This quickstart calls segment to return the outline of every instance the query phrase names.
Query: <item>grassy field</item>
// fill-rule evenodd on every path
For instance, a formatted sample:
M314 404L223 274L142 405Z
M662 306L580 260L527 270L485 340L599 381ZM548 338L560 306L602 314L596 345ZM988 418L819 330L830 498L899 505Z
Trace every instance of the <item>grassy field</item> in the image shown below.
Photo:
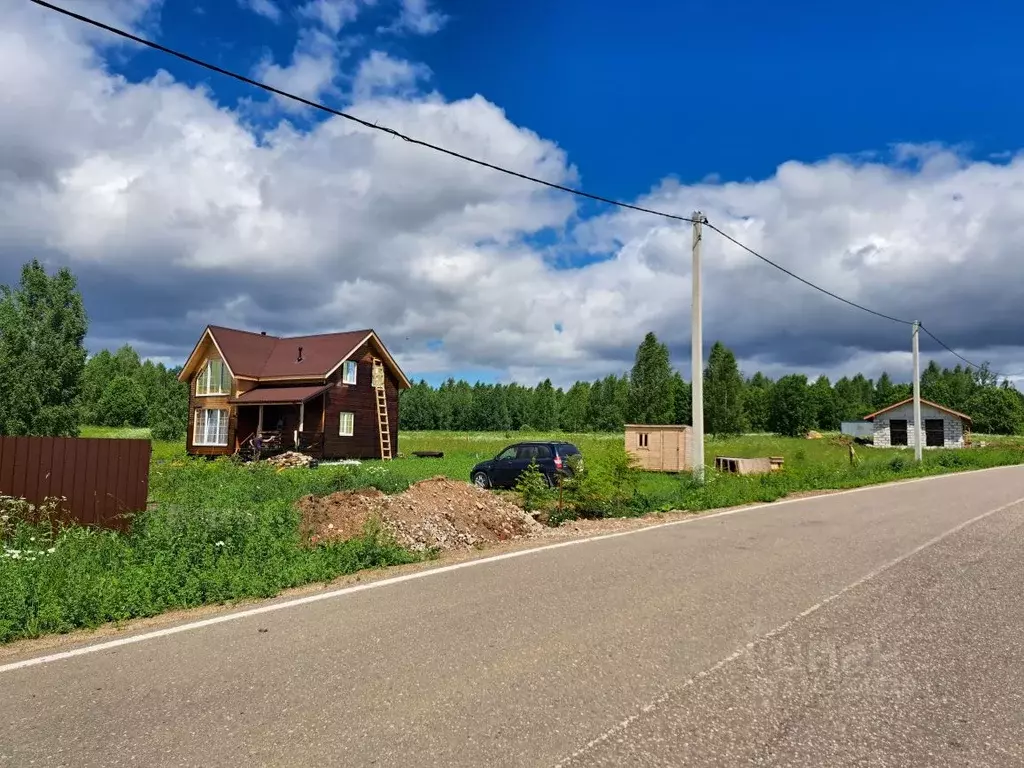
M708 472L705 484L697 485L689 475L644 472L623 476L606 472L601 493L616 496L616 501L594 515L633 515L675 509L698 511L753 502L770 502L795 492L849 488L912 477L1024 462L1024 437L974 435L975 443L986 445L969 449L926 451L922 465L915 464L912 451L857 446L857 464L851 466L847 447L832 433L814 441L763 434L725 438L707 437L705 454L708 465L713 466L715 456L750 457L783 456L785 471L765 476L742 477ZM622 434L555 434L432 432L400 432L397 458L387 464L370 460L357 469L342 471L343 479L337 479L340 468L325 466L296 476L295 494L315 492L305 488L375 486L386 492L397 492L416 481L437 475L468 481L471 468L479 461L493 457L507 445L521 440L557 438L576 443L592 467L600 468L614 463L615 455L623 450ZM178 464L185 459L183 444L155 442L153 447L154 465L152 496L157 502L165 500L161 480L164 464ZM87 429L82 434L105 437L145 436L145 430ZM419 450L442 451L442 459L418 458L410 455Z
M300 496L373 486L391 494L419 480L441 474L468 482L471 467L516 441L554 436L517 433L402 433L395 461L279 471L269 465L187 459L182 443L154 442L149 494L155 508L137 517L127 533L71 528L53 534L47 526L29 525L18 501L0 500L0 642L149 615L176 608L276 595L283 588L332 579L342 574L418 559L372 528L352 541L310 546L301 540L295 502ZM926 452L924 464L917 465L910 450L858 448L859 463L851 467L846 447L830 436L817 440L789 439L762 434L706 441L708 463L717 455L745 457L784 456L785 471L762 476L742 477L708 472L705 484L696 484L691 476L637 472L624 463L623 438L618 434L563 434L556 437L576 443L586 458L586 478L568 491L565 516L629 516L674 509L699 510L775 500L794 492L846 488L924 475L1024 462L1024 438L975 437L989 447ZM86 428L82 436L112 438L148 437L148 431ZM444 451L442 460L411 457L414 450ZM541 509L551 510L552 498L541 489Z
M707 437L705 451L706 463L713 467L715 456L749 457L784 456L785 472L765 478L742 478L709 474L709 483L714 482L719 490L734 486L736 493L727 493L732 504L736 494L753 493L753 487L763 488L750 501L771 500L792 491L849 487L920 475L1024 462L1024 436L974 435L975 443L985 443L986 447L961 450L926 451L923 467L913 463L913 451L857 446L858 466L851 467L847 447L837 442L835 434L826 434L822 440L810 440L763 434L725 438ZM479 461L493 457L509 444L524 440L557 438L575 443L585 456L600 456L623 446L622 434L421 432L405 431L400 433L397 458L386 465L381 462L365 462L356 476L391 478L391 486L401 486L437 475L468 481L471 468ZM653 496L677 496L681 490L694 490L687 476L641 472L638 482L640 490ZM154 466L186 459L183 443L153 441ZM149 430L87 427L82 430L83 437L146 438ZM718 498L698 498L688 492L689 509L705 509ZM411 453L424 450L444 452L443 459L416 458ZM311 473L331 475L336 468L323 467Z

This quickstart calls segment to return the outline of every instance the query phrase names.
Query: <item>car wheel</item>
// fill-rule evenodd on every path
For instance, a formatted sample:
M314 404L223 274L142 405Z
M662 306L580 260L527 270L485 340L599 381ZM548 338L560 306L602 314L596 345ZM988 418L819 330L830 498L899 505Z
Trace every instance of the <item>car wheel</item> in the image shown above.
M490 482L486 473L482 472L476 472L473 477L473 481L476 486L483 489L486 489L490 487Z
M557 486L557 482L551 475L545 474L544 477L546 484L548 488L553 488Z

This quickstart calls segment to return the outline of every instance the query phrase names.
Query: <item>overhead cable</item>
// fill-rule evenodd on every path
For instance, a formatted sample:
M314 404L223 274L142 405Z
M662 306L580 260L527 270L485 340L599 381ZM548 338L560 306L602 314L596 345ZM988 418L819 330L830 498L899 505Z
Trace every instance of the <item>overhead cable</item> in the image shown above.
M403 140L453 157L540 185L584 198L614 206L650 214L673 220L692 223L692 218L635 205L538 178L491 163L402 133L396 130L289 92L144 38L122 29L42 0L30 0L35 4L155 50L279 96L358 124L366 128L382 132Z

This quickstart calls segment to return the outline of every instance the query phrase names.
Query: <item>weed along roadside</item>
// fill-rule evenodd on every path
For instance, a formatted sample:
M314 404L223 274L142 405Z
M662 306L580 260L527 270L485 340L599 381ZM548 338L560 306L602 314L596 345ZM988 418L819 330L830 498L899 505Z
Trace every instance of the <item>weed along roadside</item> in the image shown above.
M584 468L553 489L533 471L526 471L513 491L487 491L468 483L469 470L480 460L493 457L510 443L532 438L520 433L404 433L396 460L348 466L278 468L267 464L185 458L181 445L155 442L150 475L150 509L135 516L126 532L50 524L45 506L31 510L20 500L0 499L3 547L0 553L0 642L95 627L175 610L275 596L285 589L326 582L361 571L430 560L445 552L474 550L547 535L568 520L586 520L586 534L617 526L616 519L650 516L673 510L700 511L772 501L794 494L849 488L940 473L1021 463L1024 451L1017 443L928 453L920 466L902 450L864 449L852 465L847 446L833 439L807 440L759 436L707 440L708 464L718 455L743 457L784 456L783 471L745 477L708 470L705 484L695 484L690 476L637 471L624 450L621 435L558 435L580 447ZM444 458L416 458L412 451L429 451Z

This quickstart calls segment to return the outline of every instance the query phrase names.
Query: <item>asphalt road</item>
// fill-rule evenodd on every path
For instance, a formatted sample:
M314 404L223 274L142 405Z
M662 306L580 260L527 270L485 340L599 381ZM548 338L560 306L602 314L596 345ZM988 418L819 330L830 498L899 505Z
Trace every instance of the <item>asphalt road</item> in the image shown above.
M0 674L0 765L79 766L391 766L730 766L734 765L865 766L1024 766L1024 467L947 477L765 507L497 561Z

